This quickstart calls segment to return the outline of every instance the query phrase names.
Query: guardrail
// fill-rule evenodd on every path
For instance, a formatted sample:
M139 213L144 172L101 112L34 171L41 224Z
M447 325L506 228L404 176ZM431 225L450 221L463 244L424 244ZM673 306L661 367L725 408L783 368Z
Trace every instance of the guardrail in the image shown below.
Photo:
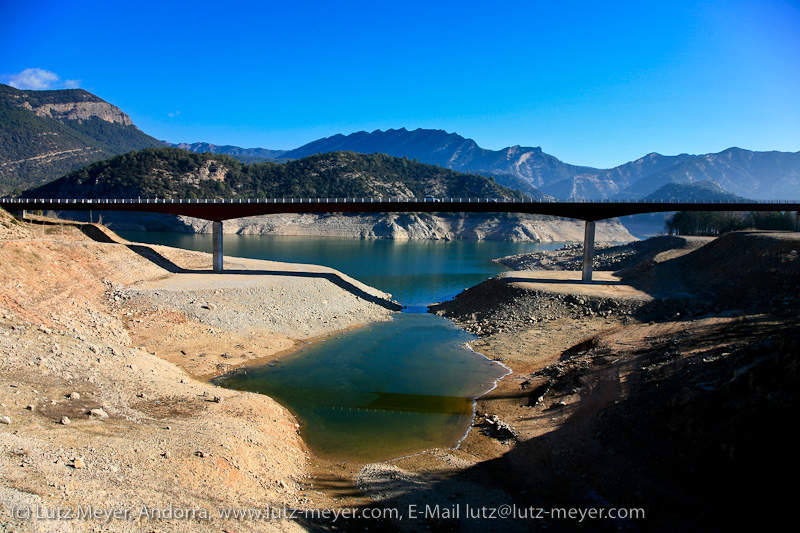
M768 205L799 204L800 200L683 200L661 199L648 200L638 199L533 199L529 198L517 199L482 198L383 198L379 197L363 198L297 198L195 199L132 198L124 199L72 199L18 198L2 197L0 201L0 205L29 204L93 204L102 205L125 204L243 204L316 204L344 203L348 204L367 203L473 203L530 204L640 204L644 205L661 204L682 204L713 205L717 204Z

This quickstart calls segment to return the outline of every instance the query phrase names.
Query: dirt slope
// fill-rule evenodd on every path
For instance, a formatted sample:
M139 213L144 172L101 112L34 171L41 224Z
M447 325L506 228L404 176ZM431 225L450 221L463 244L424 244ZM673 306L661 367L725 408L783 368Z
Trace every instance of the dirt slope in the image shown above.
M194 270L210 268L210 256L153 246L146 252L137 246L87 239L86 232L102 241L116 237L99 227L52 223L19 223L0 210L0 415L0 530L21 531L48 530L187 531L242 530L242 521L217 519L217 508L313 507L304 489L308 473L308 453L300 437L297 422L287 410L265 396L221 389L196 378L288 349L311 336L357 325L358 321L384 320L390 312L378 292L342 278L334 284L329 270L253 262L231 263L241 273L217 276L218 286L179 283L168 291L159 284L176 276L191 276ZM281 285L280 304L298 315L277 314L271 308L239 317L232 328L213 313L232 292L270 302L258 292ZM39 509L76 509L88 505L129 513L106 524L99 520L30 520L27 514ZM302 530L300 522L278 519L246 523L246 530ZM152 518L148 511L162 512L170 507L196 511L192 516L168 520ZM281 278L291 273L311 276L302 283L280 284ZM303 332L291 332L298 316L311 324ZM322 297L330 304L312 316ZM276 314L276 322L264 321L264 314ZM199 301L189 308L180 306L194 299Z
M634 294L645 293L648 298L637 300L590 293L596 289L562 283L566 272L512 272L470 289L435 309L482 336L472 347L510 366L515 372L477 403L480 416L460 450L482 460L455 475L468 483L480 478L487 489L505 491L517 506L641 509L645 519L598 520L585 524L551 518L534 523L559 532L582 527L594 531L704 531L746 526L762 529L778 528L791 514L791 493L781 489L783 477L794 478L799 473L787 428L800 408L800 377L796 355L800 349L800 292L798 288L798 235L785 233L741 232L703 243L658 249L635 258L637 250L619 248L605 260L628 267L616 273ZM545 263L564 261L557 250L551 258L538 258ZM446 486L457 485L450 476Z

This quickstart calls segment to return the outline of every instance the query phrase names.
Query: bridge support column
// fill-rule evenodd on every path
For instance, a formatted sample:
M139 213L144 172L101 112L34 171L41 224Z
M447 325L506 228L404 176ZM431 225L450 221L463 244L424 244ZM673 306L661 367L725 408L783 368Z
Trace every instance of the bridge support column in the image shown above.
M585 221L585 230L584 245L582 281L587 282L592 280L593 262L595 243L595 231L596 221Z
M213 221L212 238L213 243L212 266L214 272L223 272L223 262L224 258L223 253L223 221Z

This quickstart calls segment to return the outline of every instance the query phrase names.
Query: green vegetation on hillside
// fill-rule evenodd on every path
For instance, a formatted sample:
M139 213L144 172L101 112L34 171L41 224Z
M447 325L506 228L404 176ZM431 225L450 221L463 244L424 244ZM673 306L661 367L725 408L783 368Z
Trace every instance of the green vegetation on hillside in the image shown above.
M712 180L707 180L695 183L668 183L644 198L647 200L660 201L689 202L733 202L740 201L745 199L724 189L716 182Z
M75 102L103 102L102 99L85 90L81 89L43 90L21 90L4 84L0 84L0 101L11 101L22 98L29 103L32 107L36 107L47 104L55 104Z
M356 154L352 152L339 152L315 155L283 164L271 163L257 163L248 165L226 155L207 153L196 153L174 148L152 148L119 156L91 164L60 179L28 192L25 196L87 198L249 198L309 197L314 198L354 197L423 197L429 195L447 197L491 197L521 198L521 192L496 184L492 178L464 173L381 154Z
M32 111L19 106L25 101L35 107L48 103L91 102L103 102L99 98L83 90L45 91L22 91L0 84L0 194L15 194L22 190L49 181L92 162L108 158L118 154L149 147L162 146L161 142L143 133L134 126L125 126L108 122L96 117L84 121L66 120L38 116Z
M794 213L790 212L701 212L679 211L666 221L666 230L672 235L716 236L727 232L748 229L777 230L793 230L795 225Z

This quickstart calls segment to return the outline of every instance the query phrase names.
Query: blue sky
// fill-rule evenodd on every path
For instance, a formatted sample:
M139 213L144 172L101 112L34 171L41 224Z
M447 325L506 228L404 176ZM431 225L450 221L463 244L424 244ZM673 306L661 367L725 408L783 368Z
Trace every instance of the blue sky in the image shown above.
M146 134L173 142L205 142L287 150L331 134L404 127L441 129L475 139L483 148L498 149L511 145L536 146L569 163L609 168L654 151L665 154L718 152L733 145L753 150L800 151L800 3L793 1L552 2L394 1L186 2L42 1L0 3L0 82L31 88L81 87L122 108Z

